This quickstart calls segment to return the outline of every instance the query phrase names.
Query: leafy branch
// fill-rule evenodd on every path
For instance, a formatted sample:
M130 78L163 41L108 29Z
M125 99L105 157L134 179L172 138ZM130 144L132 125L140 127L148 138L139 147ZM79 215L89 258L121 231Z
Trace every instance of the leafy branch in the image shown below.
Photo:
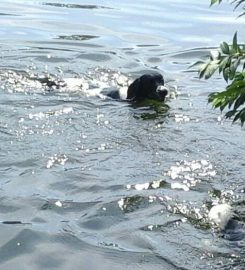
M219 47L215 50L211 51L209 58L205 61L198 61L195 65L199 65L199 77L202 78L209 79L216 71L223 76L224 79L228 84L224 91L211 93L208 98L208 102L212 104L214 108L218 108L222 111L226 108L228 108L228 112L224 113L226 118L233 118L233 122L240 120L242 126L245 121L245 44L238 44L237 33L235 33L233 37L233 41L230 45L226 42L222 42ZM243 9L245 10L245 0L234 0L230 3L235 4L235 8L239 7L244 3ZM216 3L220 4L223 0L211 0L211 5ZM240 15L245 15L244 13Z
M237 33L234 34L232 45L228 45L228 43L224 42L221 43L219 49L211 51L208 61L199 61L195 64L198 64L200 69L199 70L199 74L200 78L209 79L215 72L217 70L222 74L226 82L233 80L235 76L239 71L237 71L240 66L243 71L245 67L244 61L245 59L245 45L239 45L237 42Z
M245 11L245 0L230 0L229 2L234 5L235 5L234 10L236 10L236 9L241 7L243 11L244 9ZM211 4L211 6L215 4L219 4L223 1L221 0L211 0L210 6ZM240 14L239 17L245 15L245 12L244 12ZM244 4L243 6L241 5Z

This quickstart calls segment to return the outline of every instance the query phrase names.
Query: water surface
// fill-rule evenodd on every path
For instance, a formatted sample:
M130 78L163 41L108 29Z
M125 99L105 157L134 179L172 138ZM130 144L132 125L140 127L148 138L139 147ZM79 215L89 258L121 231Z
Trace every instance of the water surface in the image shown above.
M242 40L244 18L234 19L237 13L232 13L228 4L209 9L209 1L161 0L123 1L9 1L0 2L1 44L0 79L0 146L1 150L0 207L0 269L15 269L20 265L25 265L25 269L212 269L244 269L244 240L231 241L208 225L207 214L212 202L228 202L234 205L240 223L244 224L244 186L245 164L243 158L245 152L244 129L237 124L222 120L219 112L211 109L207 102L208 93L222 89L226 84L217 76L208 81L199 80L196 71L188 67L224 40L229 41L237 29ZM163 113L147 107L134 107L129 104L88 95L84 88L120 87L122 83L151 70L156 70L164 74L168 85L177 96L168 99L169 111ZM58 78L79 78L83 80L82 88L63 88L50 91L32 78L51 76Z

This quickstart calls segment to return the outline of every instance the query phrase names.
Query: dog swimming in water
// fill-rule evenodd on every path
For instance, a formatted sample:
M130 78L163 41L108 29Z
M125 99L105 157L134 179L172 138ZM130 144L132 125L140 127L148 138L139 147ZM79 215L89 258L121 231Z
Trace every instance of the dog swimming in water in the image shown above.
M164 101L168 93L167 89L164 85L164 81L163 76L159 73L149 73L143 75L136 79L128 86L126 98L127 101L131 101L135 102L140 101L145 99L149 99L161 101ZM102 91L102 93L111 98L120 100L122 97L120 91L121 90L111 90L107 91Z
M107 87L100 89L97 88L96 90L100 90L97 92L98 96L102 96L111 98L117 100L125 100L130 102L134 102L141 101L145 99L155 100L159 101L164 102L166 97L168 94L168 89L164 85L164 81L163 77L160 73L156 72L151 72L153 73L148 73L143 75L136 79L128 86L126 90L126 94L122 93L121 89L112 89ZM49 78L39 78L37 80L50 89L59 89L64 87L69 88L75 88L73 87L79 88L81 85L81 89L84 81L81 79L73 78L75 79L65 79L61 81L56 81ZM87 89L86 92L89 95L90 92L93 96L94 89Z

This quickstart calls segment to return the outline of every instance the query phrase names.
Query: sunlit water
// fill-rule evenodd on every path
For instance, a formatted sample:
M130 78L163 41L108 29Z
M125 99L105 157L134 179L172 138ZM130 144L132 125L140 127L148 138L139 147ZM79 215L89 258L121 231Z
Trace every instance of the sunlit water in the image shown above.
M217 231L207 218L210 207L216 203L229 203L233 205L239 225L243 225L245 217L244 186L245 167L244 156L245 152L244 131L237 123L233 125L207 104L207 93L222 89L225 83L217 77L207 81L199 80L196 71L190 66L223 40L229 41L237 29L242 40L244 19L233 19L239 14L230 12L231 8L227 4L209 9L209 1L187 1L183 0L103 1L17 1L0 1L1 44L0 79L0 144L1 151L0 206L0 269L17 269L21 265L26 269L221 269L244 269L244 238L233 239ZM149 70L157 70L163 73L173 95L168 99L169 111L160 112L148 107L134 107L127 103L105 99L89 93L96 89L127 86L129 81ZM77 78L83 82L81 87L65 87L51 91L34 79L51 75L54 79Z

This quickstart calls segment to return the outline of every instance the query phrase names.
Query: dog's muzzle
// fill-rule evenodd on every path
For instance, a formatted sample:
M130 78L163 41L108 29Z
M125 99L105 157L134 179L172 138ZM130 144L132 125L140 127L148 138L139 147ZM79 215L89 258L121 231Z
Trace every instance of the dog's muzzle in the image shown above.
M168 93L168 89L164 86L163 85L159 85L157 88L156 93L157 91L157 94L161 100L164 100Z

